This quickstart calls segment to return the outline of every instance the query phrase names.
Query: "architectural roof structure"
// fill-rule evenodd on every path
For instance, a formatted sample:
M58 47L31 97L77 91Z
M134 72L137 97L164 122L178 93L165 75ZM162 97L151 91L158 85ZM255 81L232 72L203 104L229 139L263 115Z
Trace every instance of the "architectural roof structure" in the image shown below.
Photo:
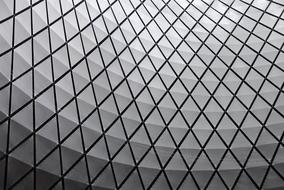
M0 189L92 189L96 190L117 189L162 189L284 189L284 90L284 8L282 0L17 0L0 0Z

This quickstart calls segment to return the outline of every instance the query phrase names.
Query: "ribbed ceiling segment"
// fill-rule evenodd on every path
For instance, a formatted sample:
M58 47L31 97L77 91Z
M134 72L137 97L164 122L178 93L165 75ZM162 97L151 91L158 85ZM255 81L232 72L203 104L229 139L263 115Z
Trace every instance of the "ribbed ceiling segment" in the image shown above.
M172 189L284 189L284 91L284 8L282 0L96 0L0 0L0 189L86 189L90 190L117 189L155 189L159 190Z

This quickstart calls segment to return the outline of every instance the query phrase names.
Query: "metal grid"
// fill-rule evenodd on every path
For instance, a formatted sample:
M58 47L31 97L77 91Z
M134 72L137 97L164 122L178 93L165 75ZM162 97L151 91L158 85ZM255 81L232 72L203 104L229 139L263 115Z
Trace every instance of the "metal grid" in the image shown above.
M0 4L0 172L0 189L271 189L284 187L284 153L283 149L284 99L283 89L284 75L284 8L280 1L245 0L80 0L53 1L49 0L2 0Z

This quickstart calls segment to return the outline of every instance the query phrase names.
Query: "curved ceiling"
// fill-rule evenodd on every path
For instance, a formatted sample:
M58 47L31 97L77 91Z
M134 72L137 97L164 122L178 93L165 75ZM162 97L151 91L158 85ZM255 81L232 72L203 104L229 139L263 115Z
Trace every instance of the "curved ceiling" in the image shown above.
M284 7L280 0L74 0L23 0L19 1L1 0L0 8L0 189L150 189L284 189L284 95L283 91L284 79Z

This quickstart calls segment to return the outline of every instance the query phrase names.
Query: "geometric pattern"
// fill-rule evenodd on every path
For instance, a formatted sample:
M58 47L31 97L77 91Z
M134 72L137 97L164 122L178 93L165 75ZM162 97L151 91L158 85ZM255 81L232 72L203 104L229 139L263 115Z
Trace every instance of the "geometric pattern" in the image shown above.
M284 189L284 38L284 3L280 0L0 0L0 189L100 189L243 189Z

